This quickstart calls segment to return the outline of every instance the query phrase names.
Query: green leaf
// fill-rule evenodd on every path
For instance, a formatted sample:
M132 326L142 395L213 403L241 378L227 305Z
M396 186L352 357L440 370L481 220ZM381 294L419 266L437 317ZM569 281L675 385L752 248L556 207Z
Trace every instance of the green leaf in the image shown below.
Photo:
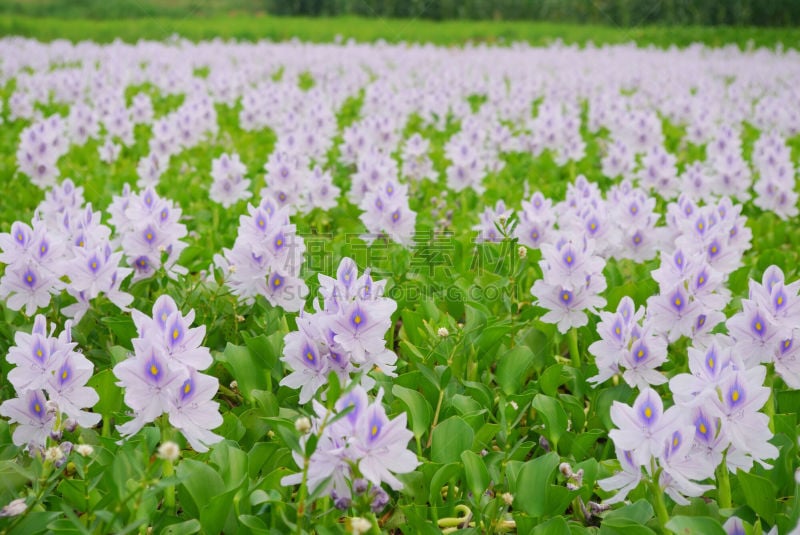
M777 511L776 490L773 484L767 479L763 477L745 472L739 469L737 475L741 488L744 493L747 505L760 516L765 519L772 525L775 521L775 516Z
M570 535L571 531L565 519L561 516L558 516L544 523L537 525L533 531L533 535Z
M641 499L634 503L612 511L606 514L602 522L611 521L622 519L629 520L638 524L644 524L654 517L654 510L650 503L645 499Z
M235 488L217 495L201 505L199 518L204 532L209 534L216 533L221 533L229 515L233 514L233 500L238 490Z
M418 391L395 384L392 388L392 394L401 400L407 407L410 418L411 429L415 437L419 438L426 432L427 432L431 422L431 408L423 396Z
M540 376L538 382L542 392L547 395L553 397L557 395L558 388L563 382L561 378L562 371L564 366L560 364L554 364L546 369Z
M253 402L254 399L252 394L253 390L268 390L269 384L268 376L270 372L264 368L262 363L253 357L250 351L246 346L239 346L228 343L223 353L217 355L217 359L222 362L237 382L240 391L248 401Z
M560 459L556 453L552 452L527 462L523 465L516 479L515 506L534 517L540 517L549 512L546 508L546 496L553 480L555 471L559 465Z
M192 517L198 517L202 511L206 509L212 498L225 488L223 479L216 470L204 463L191 459L185 459L177 465L176 473L183 483L178 488L180 495L182 490L186 491L188 500L181 498L181 504Z
M431 460L436 463L445 464L459 461L462 452L469 450L473 444L474 433L471 427L460 417L454 416L442 422L434 429L432 434L431 455Z
M726 531L717 521L712 518L702 516L698 517L682 516L676 516L667 521L666 528L672 531L677 535L726 535Z
M543 432L544 436L550 441L554 448L557 448L558 442L562 435L566 432L568 420L566 413L558 401L554 398L540 394L537 394L532 401L532 405L540 414L544 423L545 428Z
M621 518L608 521L603 521L600 528L600 535L657 535L654 531L646 526L629 519Z
M442 503L441 490L449 481L455 478L461 473L462 469L460 463L454 462L440 467L434 474L430 482L430 494L429 498L431 504L438 504Z
M461 459L464 465L468 489L472 492L475 502L480 502L480 498L489 486L490 478L488 471L483 459L477 454L471 451L464 451L461 455Z
M533 366L533 352L526 346L522 345L518 345L511 350L503 354L498 361L495 373L495 377L498 384L506 395L510 395L518 393L524 385Z
M105 369L94 374L88 381L87 386L94 388L97 392L99 396L99 401L93 406L93 412L101 414L106 418L113 414L122 410L123 396L123 390L115 384L117 380L111 369Z
M191 519L186 521L170 525L166 527L161 531L161 535L192 535L199 532L202 526L197 519Z

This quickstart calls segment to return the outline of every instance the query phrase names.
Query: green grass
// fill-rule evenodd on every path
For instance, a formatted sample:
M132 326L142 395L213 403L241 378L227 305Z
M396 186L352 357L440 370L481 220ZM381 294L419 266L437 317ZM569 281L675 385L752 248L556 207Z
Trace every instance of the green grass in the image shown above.
M106 43L118 38L131 43L139 39L164 39L175 33L195 41L215 38L253 40L263 39L284 40L295 37L308 41L321 42L332 41L337 35L362 41L382 39L391 42L430 42L446 45L457 45L470 41L491 42L525 40L535 45L544 45L557 39L582 45L590 41L597 44L635 42L642 46L653 45L664 47L671 45L685 46L698 41L715 47L732 43L744 48L751 39L755 46L773 47L780 42L784 47L800 48L800 28L668 27L653 27L622 28L602 26L513 21L456 21L438 22L423 20L391 19L366 19L355 17L321 18L257 17L175 18L144 18L120 20L105 20L38 18L4 14L0 19L0 35L19 35L47 41L64 38L72 41L91 40Z

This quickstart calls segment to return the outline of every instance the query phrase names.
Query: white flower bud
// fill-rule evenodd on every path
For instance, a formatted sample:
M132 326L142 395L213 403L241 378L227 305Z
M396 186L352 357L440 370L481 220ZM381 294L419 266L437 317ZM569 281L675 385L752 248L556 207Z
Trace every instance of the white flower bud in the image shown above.
M371 530L372 526L369 520L360 517L356 517L351 519L350 524L353 535L361 535L367 533Z
M507 492L501 495L502 500L503 500L506 505L511 506L513 503L514 498L512 494Z
M86 444L78 444L75 449L77 453L84 457L90 457L94 452L93 446Z
M45 455L45 460L49 461L54 463L59 461L64 458L64 453L61 448L57 447L51 447L46 450Z
M444 337L449 337L449 332L447 328L445 327L440 327L437 332L438 336L445 338Z
M566 477L572 477L573 473L572 469L569 463L564 462L559 465L559 471Z
M0 517L6 517L17 516L23 513L27 508L26 502L25 498L19 498L10 502L0 510Z
M299 418L295 422L295 427L297 431L301 434L306 434L310 431L311 427L310 419L304 416Z
M178 445L174 442L170 441L166 441L159 446L158 451L158 457L171 462L175 462L180 456L180 449Z
M519 258L523 259L527 257L527 247L525 246L519 246L518 250L518 254Z

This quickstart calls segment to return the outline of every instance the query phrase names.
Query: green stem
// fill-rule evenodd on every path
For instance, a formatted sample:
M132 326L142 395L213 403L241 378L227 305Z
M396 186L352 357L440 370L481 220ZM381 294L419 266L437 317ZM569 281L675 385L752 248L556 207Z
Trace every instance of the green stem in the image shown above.
M728 468L726 458L727 454L726 453L717 469L718 505L720 509L732 508L731 488Z
M444 394L444 389L441 389L435 412L431 427L431 430L429 436L427 447L431 447L432 435L433 431L437 425L440 412L443 400Z
M577 328L572 328L568 333L569 349L573 367L579 370L581 369L581 360L578 345L578 337Z
M773 385L774 379L774 374L768 373L765 379L764 386L769 388L770 395L764 407L764 412L769 418L769 429L773 435L775 431L774 421L775 411L775 401Z
M168 485L164 491L164 503L166 508L167 514L174 515L176 510L175 485ZM174 476L174 466L171 460L164 459L163 477L168 478Z
M652 496L652 503L660 525L664 533L670 533L666 526L669 520L669 515L667 511L663 492L658 483L661 470L658 470L653 477L653 479L649 485Z
M376 535L380 535L381 534L381 530L378 522L376 517L374 513L368 513L367 518L370 522L372 526L371 534L372 533Z

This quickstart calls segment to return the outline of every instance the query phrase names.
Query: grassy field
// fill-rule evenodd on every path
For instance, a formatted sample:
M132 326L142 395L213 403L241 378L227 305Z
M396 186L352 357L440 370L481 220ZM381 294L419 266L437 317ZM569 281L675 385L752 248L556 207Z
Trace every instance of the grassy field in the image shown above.
M0 35L19 35L47 41L61 38L76 41L89 39L101 42L109 42L118 38L131 43L139 39L163 39L177 33L194 41L215 38L253 40L264 39L283 40L295 37L308 41L320 42L331 41L338 35L360 41L383 39L389 42L430 42L447 45L458 45L470 40L491 43L525 40L535 45L544 45L557 39L582 45L592 41L597 44L635 42L642 46L685 46L698 41L715 47L731 43L745 48L750 41L756 46L774 47L780 43L787 48L800 48L800 28L662 27L651 26L632 28L516 21L458 21L440 22L400 19L365 19L354 17L325 18L247 17L183 18L141 18L121 20L104 20L37 18L18 15L3 15L0 19Z

